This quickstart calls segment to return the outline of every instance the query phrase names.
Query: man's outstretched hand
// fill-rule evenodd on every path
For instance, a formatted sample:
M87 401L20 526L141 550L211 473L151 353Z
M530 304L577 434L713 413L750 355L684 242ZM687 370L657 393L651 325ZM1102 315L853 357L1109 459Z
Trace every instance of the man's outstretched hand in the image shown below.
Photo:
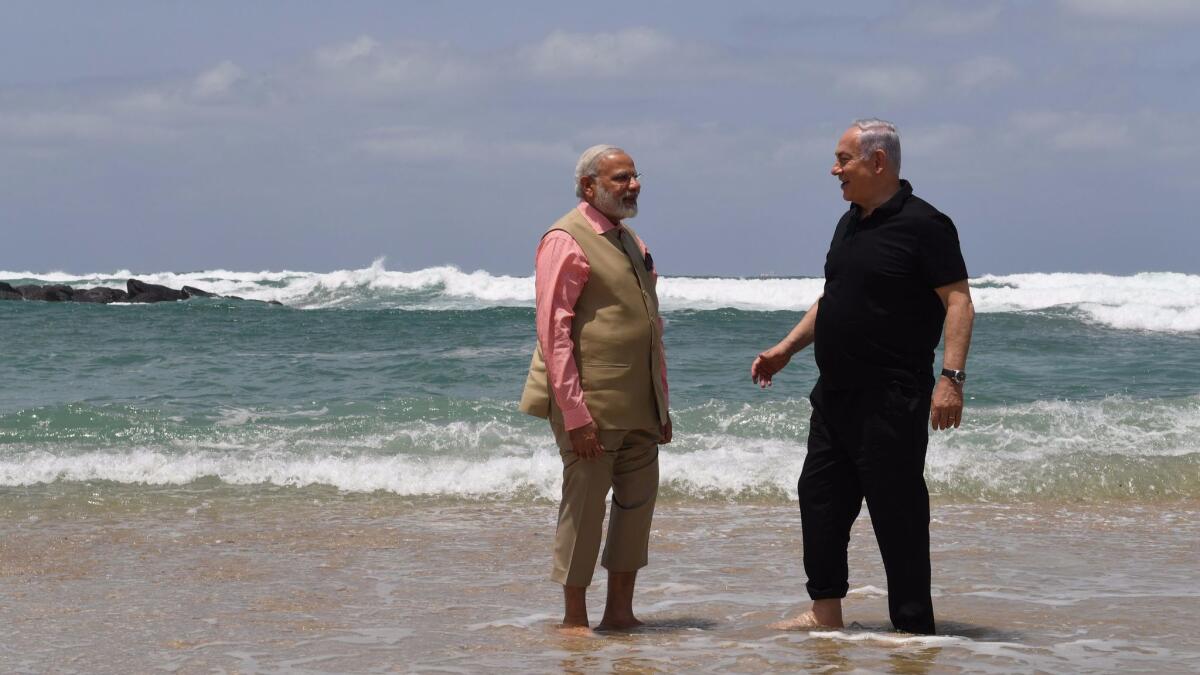
M764 388L771 386L773 376L781 370L789 363L791 356L787 351L778 346L776 346L757 355L751 366L751 376L753 382Z

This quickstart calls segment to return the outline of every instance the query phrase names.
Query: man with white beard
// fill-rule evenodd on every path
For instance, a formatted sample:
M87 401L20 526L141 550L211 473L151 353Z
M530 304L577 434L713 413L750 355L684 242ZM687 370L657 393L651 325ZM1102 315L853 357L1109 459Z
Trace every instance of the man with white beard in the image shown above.
M612 491L612 514L601 564L608 570L608 597L599 630L626 630L642 625L633 613L632 599L638 570L646 565L649 534L658 486L658 445L671 441L672 429L668 409L666 370L656 288L657 274L653 259L642 240L622 220L636 216L641 184L632 158L622 148L599 144L584 151L576 166L575 185L580 202L544 234L536 254L536 313L537 343L519 409L549 420L563 461L563 483L551 579L563 585L565 609L561 630L574 634L590 633L585 599L600 548L606 496Z

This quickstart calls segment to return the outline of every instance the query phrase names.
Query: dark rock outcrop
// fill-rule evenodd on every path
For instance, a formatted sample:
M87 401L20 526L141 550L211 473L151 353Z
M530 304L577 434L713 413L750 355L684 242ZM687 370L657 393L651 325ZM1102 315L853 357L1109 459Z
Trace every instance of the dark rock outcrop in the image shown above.
M77 289L70 286L60 284L48 285L23 285L16 288L5 282L0 282L0 300L37 300L55 302L64 302L69 301L106 304L116 302L143 303L169 302L189 299L193 297L244 300L236 296L223 296L190 286L185 286L179 290L134 279L128 279L125 290L103 287ZM283 305L277 301L270 301L266 304Z
M23 285L15 288L25 300L38 300L52 302L60 302L71 301L74 293L74 289L66 285L57 284L44 286L32 285Z
M128 303L148 303L184 300L191 296L183 290L177 290L164 286L144 282L134 279L127 280Z
M85 302L106 304L116 302L128 302L128 292L118 289L103 287L96 287L85 289L76 289L73 295L72 300L76 302Z
M0 282L0 300L22 300L24 299L22 295L16 288L5 282Z
M183 286L181 291L191 297L203 297L207 298L216 297L222 297L220 295L189 286Z

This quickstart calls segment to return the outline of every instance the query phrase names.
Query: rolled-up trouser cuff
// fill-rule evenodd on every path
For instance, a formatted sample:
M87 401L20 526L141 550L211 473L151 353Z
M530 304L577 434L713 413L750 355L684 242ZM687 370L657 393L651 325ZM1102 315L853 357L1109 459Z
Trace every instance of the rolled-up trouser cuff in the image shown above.
M555 540L554 564L550 580L568 586L589 586L592 580L602 537L607 493L613 489L612 508L602 561L604 567L613 572L632 572L648 564L647 549L658 485L658 431L600 430L601 442L607 450L602 457L585 461L579 459L569 448L559 451L564 464L563 491Z
M848 584L839 588L823 588L817 587L810 583L806 585L809 597L813 600L834 599L843 599L847 596L848 590Z

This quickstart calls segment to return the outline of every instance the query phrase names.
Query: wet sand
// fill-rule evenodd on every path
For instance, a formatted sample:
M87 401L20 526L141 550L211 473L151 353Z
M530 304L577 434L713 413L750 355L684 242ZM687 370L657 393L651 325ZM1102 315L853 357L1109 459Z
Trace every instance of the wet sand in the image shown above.
M780 633L766 626L806 605L799 554L799 516L792 504L660 503L652 536L651 565L641 573L636 607L647 626L634 633L570 639L554 633L562 592L547 580L555 505L546 503L412 501L388 495L342 495L332 491L223 487L149 490L108 486L64 491L54 487L0 489L0 672L485 672L750 672L806 670L888 672L1197 672L1200 668L1200 589L1195 568L1200 552L1200 502L1076 504L934 504L932 529L935 603L941 636L915 637L889 632L883 571L866 516L857 522L851 544L851 592L844 631ZM588 599L594 621L602 611L604 574L600 571Z

